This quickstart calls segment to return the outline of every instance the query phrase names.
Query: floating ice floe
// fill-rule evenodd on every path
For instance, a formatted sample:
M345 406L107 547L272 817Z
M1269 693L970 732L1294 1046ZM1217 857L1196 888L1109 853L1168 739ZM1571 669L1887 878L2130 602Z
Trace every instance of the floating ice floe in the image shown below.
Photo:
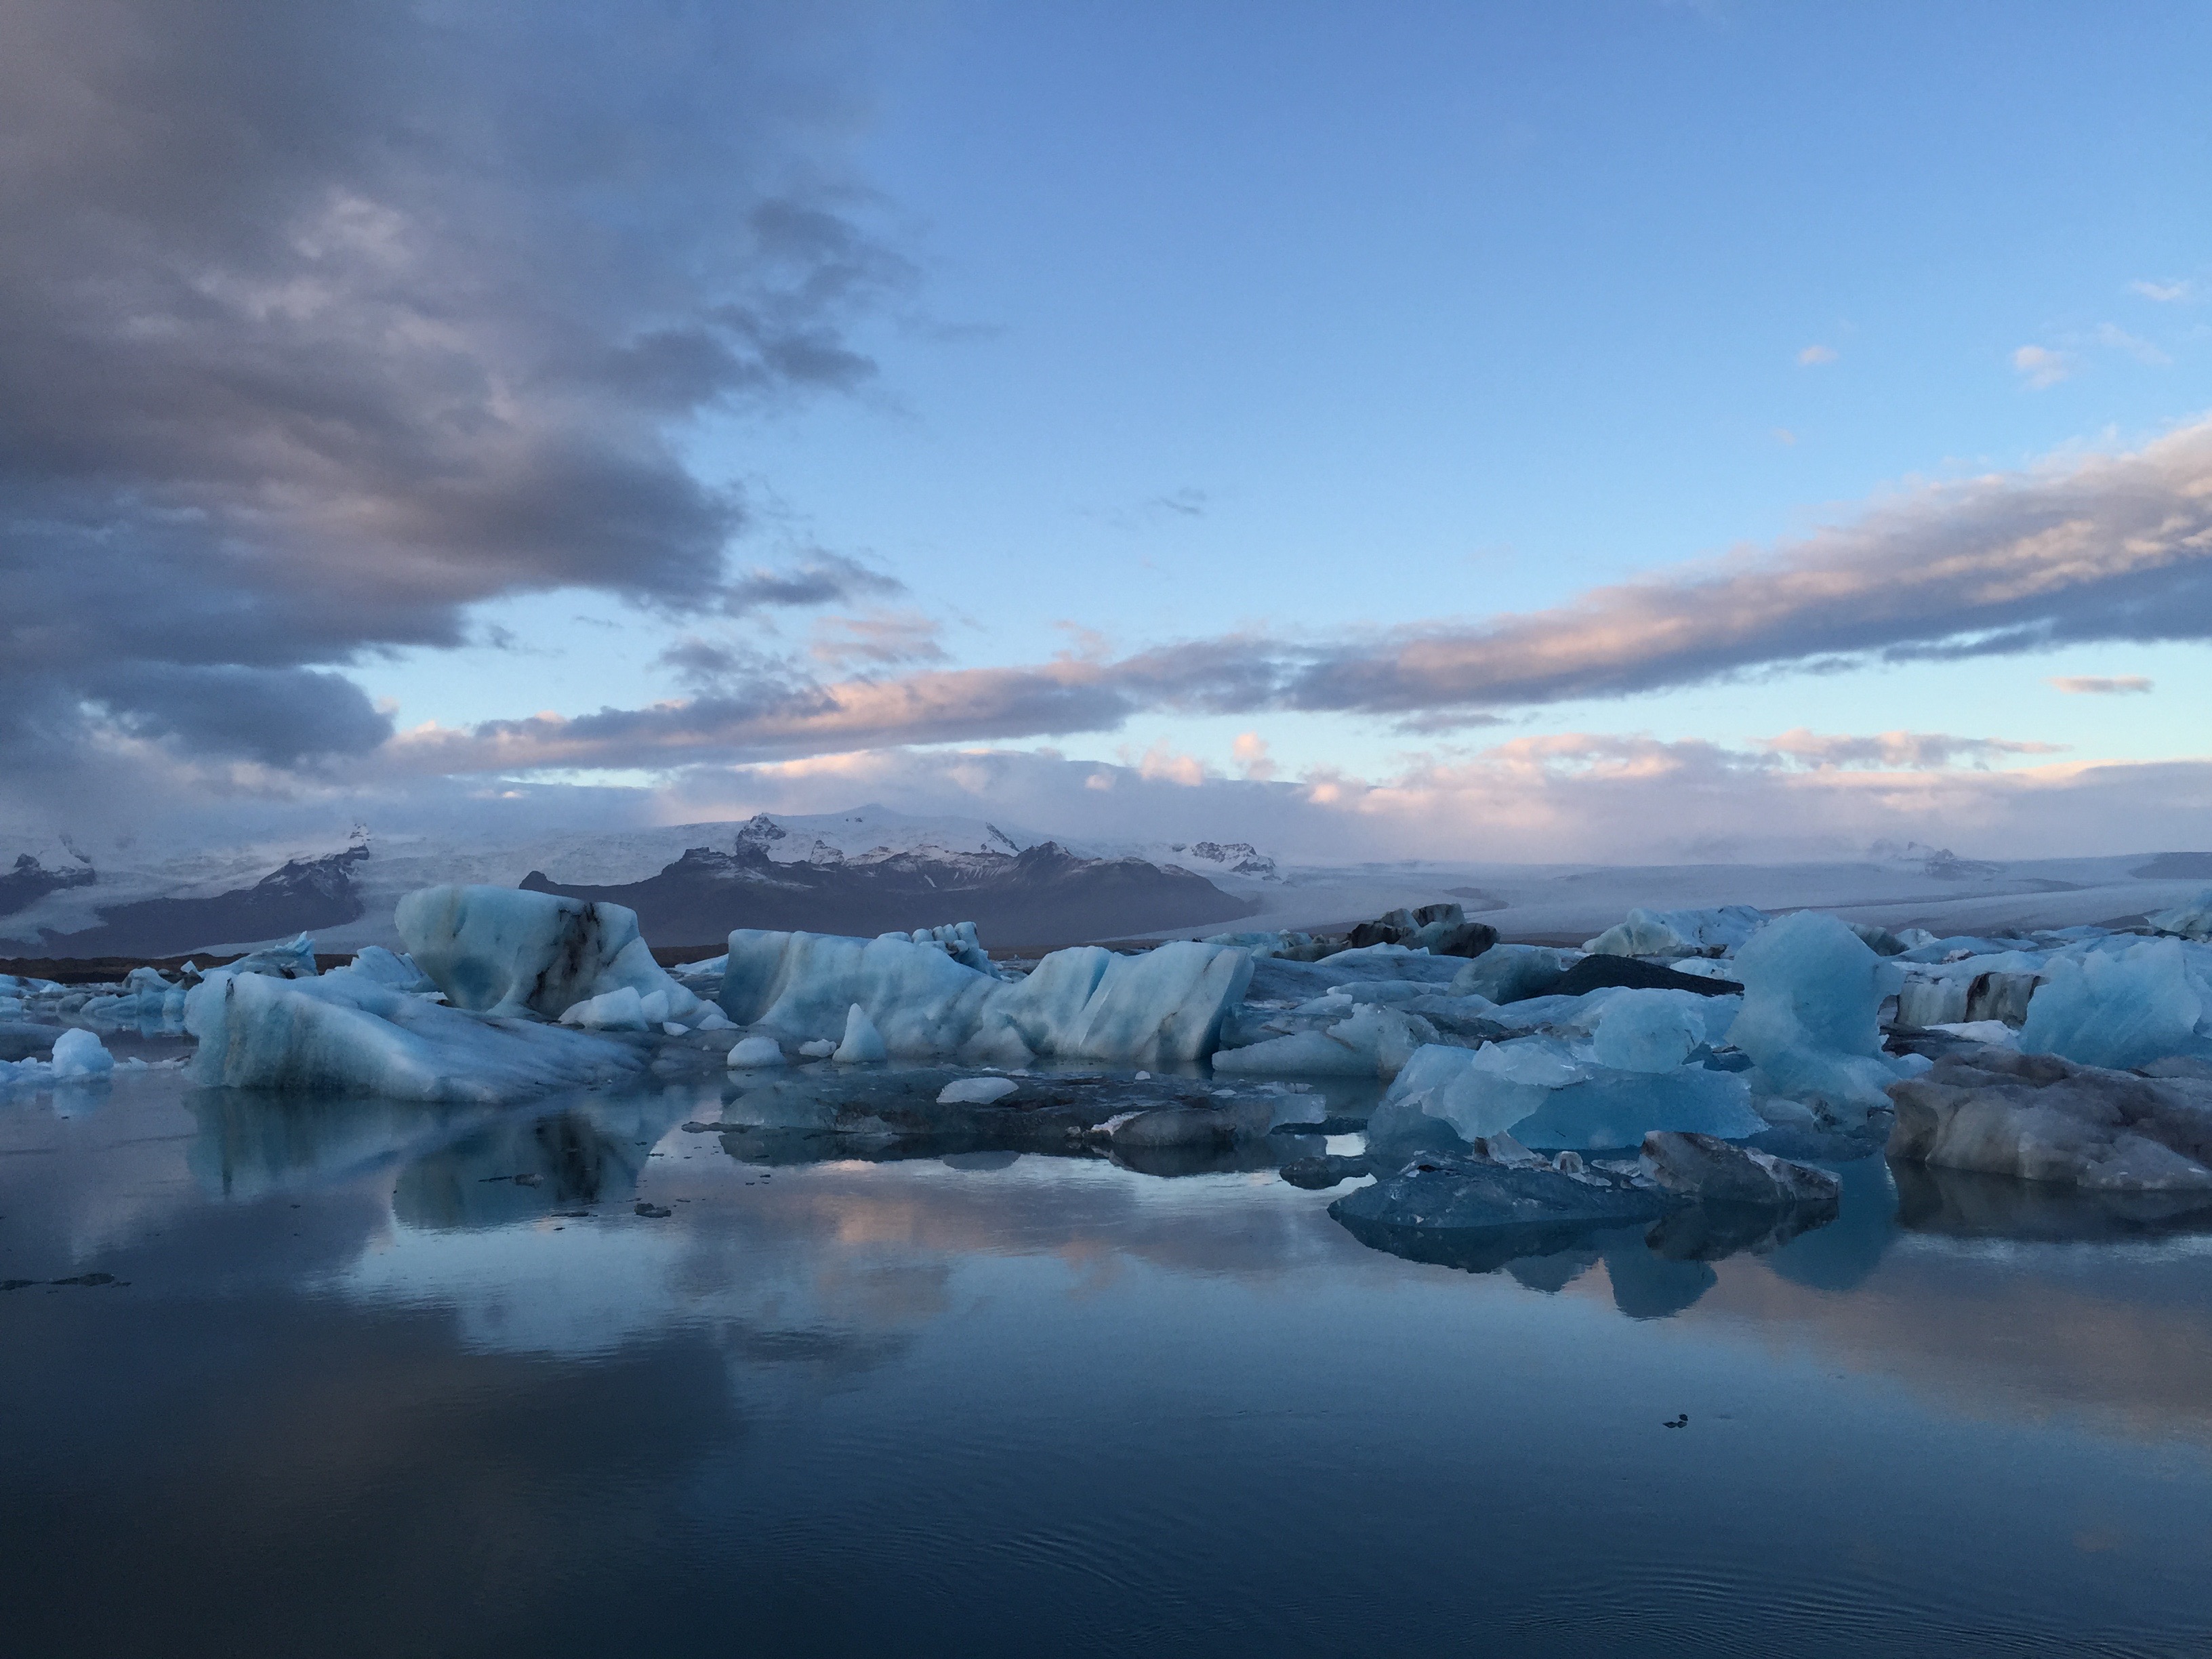
M499 1016L532 1014L557 1019L576 1005L627 988L644 999L660 994L665 1003L655 1021L687 1019L701 1009L701 1000L658 965L639 933L635 914L626 907L529 890L481 885L453 885L419 890L401 898L394 922L414 961L457 1009Z
M526 1019L471 1013L392 988L349 969L295 981L220 970L189 993L185 1026L199 1041L191 1074L201 1085L379 1096L419 1101L495 1102L558 1087L611 1080L641 1070L644 1057L637 1049L608 1038Z
M868 940L811 933L740 930L732 933L720 997L722 1010L740 1025L763 1027L796 1042L848 1032L856 1006L872 1025L890 1056L956 1057L969 1064L1020 1065L1041 1055L1144 1065L1201 1060L1214 1052L1224 1017L1241 1000L1253 969L1243 951L1190 941L1170 942L1139 956L1121 956L1094 945L1052 952L1024 980L1006 981L964 965L938 948L892 934Z

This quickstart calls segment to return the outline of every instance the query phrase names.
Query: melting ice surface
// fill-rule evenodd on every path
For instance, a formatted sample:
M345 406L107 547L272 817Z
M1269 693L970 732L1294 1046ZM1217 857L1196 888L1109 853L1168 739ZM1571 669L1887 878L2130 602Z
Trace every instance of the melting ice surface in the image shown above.
M1632 1654L2204 1653L2212 1644L2212 1234L2143 1201L1868 1160L1845 1165L1838 1219L1786 1241L1616 1227L1539 1255L1413 1257L1361 1244L1252 1137L1156 1162L1108 1137L1041 1152L915 1146L775 1121L799 1066L678 1085L618 1083L519 1105L197 1091L179 1071L128 1071L0 1101L0 1593L12 1653ZM1658 1064L1684 1036L1650 1004L1611 1055ZM1318 1106L1364 1111L1382 1084L1330 1081Z

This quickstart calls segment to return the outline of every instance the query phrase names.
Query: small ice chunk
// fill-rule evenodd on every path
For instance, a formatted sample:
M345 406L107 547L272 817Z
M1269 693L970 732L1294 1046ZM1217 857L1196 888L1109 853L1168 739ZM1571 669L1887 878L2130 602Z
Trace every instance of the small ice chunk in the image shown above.
M799 1051L802 1056L811 1059L827 1059L835 1053L838 1045L833 1039L823 1038L811 1040L799 1045Z
M754 1036L741 1039L729 1052L726 1063L730 1068L741 1069L764 1068L784 1066L787 1061L781 1047L774 1037Z
M668 1021L662 1024L662 1029L665 1034L673 1036L689 1034L691 1028L681 1023Z
M52 1074L56 1079L100 1076L113 1071L115 1062L98 1036L89 1030L70 1029L56 1039L52 1054Z
M945 1085L937 1097L938 1103L945 1104L990 1104L1016 1091L1019 1085L1013 1079L1001 1076L987 1076L957 1079Z
M632 987L624 987L570 1006L560 1017L560 1024L592 1030L644 1031L650 1029L649 1013L637 991Z
M1139 1070L1134 1074L1134 1081L1150 1081L1152 1074L1149 1071Z
M878 1063L889 1060L887 1046L872 1018L859 1003L848 1006L842 1038L832 1046L833 1059L846 1064Z
M704 1004L702 1011L693 1021L694 1029L702 1032L728 1030L738 1028L712 1004Z

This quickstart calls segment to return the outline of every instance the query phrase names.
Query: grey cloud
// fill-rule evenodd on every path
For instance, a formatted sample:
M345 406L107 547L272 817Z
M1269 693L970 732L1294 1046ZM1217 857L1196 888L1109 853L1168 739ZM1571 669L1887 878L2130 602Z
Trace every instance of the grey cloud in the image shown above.
M364 754L392 736L392 720L375 710L360 688L340 674L311 670L139 664L105 670L88 676L91 696L116 710L120 726L136 737L178 738L196 752L221 757L238 757L284 768L315 756Z
M387 647L459 644L465 606L503 593L578 585L671 606L713 602L745 503L686 469L674 432L702 411L863 382L873 367L846 335L850 321L908 281L907 266L865 228L874 204L839 179L839 157L861 117L849 90L854 21L838 5L529 4L334 0L299 7L231 0L21 0L0 11L0 755L65 744L88 708L182 751L289 760L373 747L380 718L330 670Z
M777 570L757 567L722 588L720 607L731 617L741 617L765 608L800 608L855 601L866 595L892 595L905 592L904 583L846 556L817 550L791 568Z

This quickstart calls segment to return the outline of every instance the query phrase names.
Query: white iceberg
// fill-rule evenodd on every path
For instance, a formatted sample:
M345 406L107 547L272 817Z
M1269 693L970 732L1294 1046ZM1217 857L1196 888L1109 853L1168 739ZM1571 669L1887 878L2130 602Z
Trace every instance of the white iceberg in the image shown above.
M639 933L635 911L606 902L590 902L552 894L485 885L447 885L409 892L396 906L395 924L414 961L456 1008L507 1017L529 1012L556 1019L575 1005L628 987L643 998L665 993L665 1020L687 1019L702 1007L701 1000L659 968Z
M731 1069L757 1069L782 1066L787 1063L780 1043L773 1037L756 1035L740 1039L728 1053L726 1063Z
M1009 981L963 965L938 948L892 934L871 940L809 933L739 930L732 933L720 997L722 1009L739 1024L763 1026L797 1042L846 1033L855 1005L875 1028L889 1055L955 1057L970 1063L1020 1065L1041 1055L1144 1065L1203 1059L1218 1046L1223 1018L1241 1001L1252 967L1243 951L1186 941L1172 942L1139 956L1121 956L1096 945L1052 952L1025 979Z
M89 1078L108 1074L114 1070L115 1061L94 1032L81 1029L73 1029L64 1031L55 1041L51 1057L52 1074L56 1080Z
M383 1096L406 1100L493 1103L558 1087L612 1080L639 1070L644 1056L629 1047L583 1033L529 1021L475 1015L392 989L347 969L291 981L264 975L218 972L191 990L186 1000L185 1026L199 1041L191 1074L200 1085Z
M849 1064L883 1062L889 1059L887 1045L864 1008L856 1003L849 1006L842 1038L833 1042L825 1038L820 1041L829 1044L828 1055L838 1063Z
M1018 1085L1013 1079L1001 1076L960 1079L945 1085L936 1097L939 1104L990 1104L1016 1091Z
M1624 921L1585 943L1584 950L1594 954L1638 957L1722 957L1740 949L1767 924L1766 914L1751 906L1735 905L1705 908L1659 911L1639 908L1632 909Z

